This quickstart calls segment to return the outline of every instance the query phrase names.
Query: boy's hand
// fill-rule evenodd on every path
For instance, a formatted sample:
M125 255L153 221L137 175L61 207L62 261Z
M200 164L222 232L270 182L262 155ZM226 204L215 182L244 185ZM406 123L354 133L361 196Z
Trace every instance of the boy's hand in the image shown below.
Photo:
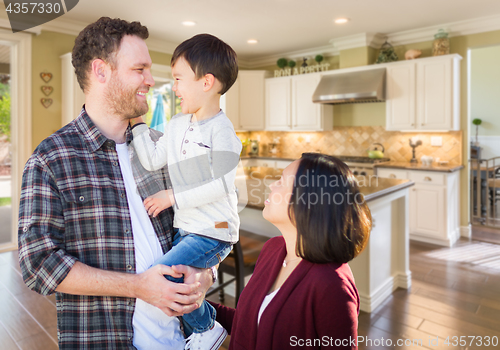
M172 190L164 190L157 193L149 197L144 200L144 205L147 211L149 216L155 217L162 211L172 206L175 202L175 198L174 198Z
M129 122L131 127L135 125L136 124L145 122L144 121L142 117L143 116L140 116L135 118L130 119L130 121Z

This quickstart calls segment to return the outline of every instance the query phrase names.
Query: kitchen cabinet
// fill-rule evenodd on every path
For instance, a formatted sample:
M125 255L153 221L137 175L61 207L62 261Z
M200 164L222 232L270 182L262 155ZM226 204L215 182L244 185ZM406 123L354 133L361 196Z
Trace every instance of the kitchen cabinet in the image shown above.
M66 125L78 116L85 101L85 96L78 83L76 75L71 61L72 53L68 53L60 56L62 69L61 73L62 83L61 97L62 105L62 115L61 126Z
M387 64L387 77L386 130L460 130L459 120L460 116L460 63L461 57L457 54L439 56Z
M321 78L321 74L313 74L307 74L294 76L266 79L266 96L265 100L266 110L266 130L283 131L289 131L293 130L302 131L320 131L331 130L333 126L333 105L312 103L312 96Z
M459 237L459 186L459 172L446 173L431 171L409 171L398 169L383 168L385 169L377 169L377 175L383 177L401 179L409 179L415 182L415 186L410 191L410 239L430 243L447 246L451 246Z
M266 71L244 71L240 70L236 81L233 85L221 98L221 107L233 124L236 131L257 130L263 130L265 126L265 106L264 102L265 92L265 79L270 73Z

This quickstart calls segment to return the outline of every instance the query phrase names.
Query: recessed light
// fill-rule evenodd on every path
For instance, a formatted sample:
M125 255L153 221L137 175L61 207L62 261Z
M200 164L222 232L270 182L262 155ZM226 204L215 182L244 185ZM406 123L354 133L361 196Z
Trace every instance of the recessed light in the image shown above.
M196 22L192 21L184 21L183 20L182 25L187 26L195 26L196 24Z
M258 42L258 40L254 39L251 39L247 40L247 43L250 44L257 44Z
M337 24L343 24L348 22L350 20L347 18L339 18L334 21Z

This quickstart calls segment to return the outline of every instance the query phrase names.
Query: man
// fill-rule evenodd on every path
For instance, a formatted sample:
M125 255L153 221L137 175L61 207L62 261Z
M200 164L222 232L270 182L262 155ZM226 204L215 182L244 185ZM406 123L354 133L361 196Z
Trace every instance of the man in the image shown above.
M132 147L128 146L132 139L128 120L147 113L148 107L145 95L154 84L150 70L152 62L144 40L148 37L148 29L137 22L130 23L119 19L102 18L84 29L75 40L73 63L79 83L85 95L86 103L78 118L43 141L28 160L23 174L19 226L19 255L24 281L30 289L45 295L56 292L59 349L184 349L184 339L177 316L191 312L202 302L204 293L212 283L212 272L184 266L170 268L162 264L147 269L172 246L172 210L166 210L156 217L149 218L142 202L148 196L166 188L169 183L168 174L161 172L146 172L136 159ZM173 283L164 278L164 274L196 280L191 284ZM160 137L151 130L154 139Z

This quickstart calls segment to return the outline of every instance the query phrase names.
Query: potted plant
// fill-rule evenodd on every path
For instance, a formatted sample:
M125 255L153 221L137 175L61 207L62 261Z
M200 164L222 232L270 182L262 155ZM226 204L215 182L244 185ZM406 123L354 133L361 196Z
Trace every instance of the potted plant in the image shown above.
M472 123L476 126L476 140L475 144L477 147L478 143L478 127L482 124L482 120L478 118L474 118L476 119L473 119Z
M281 69L282 69L286 66L288 62L287 59L283 58L281 58L277 60L277 66Z

